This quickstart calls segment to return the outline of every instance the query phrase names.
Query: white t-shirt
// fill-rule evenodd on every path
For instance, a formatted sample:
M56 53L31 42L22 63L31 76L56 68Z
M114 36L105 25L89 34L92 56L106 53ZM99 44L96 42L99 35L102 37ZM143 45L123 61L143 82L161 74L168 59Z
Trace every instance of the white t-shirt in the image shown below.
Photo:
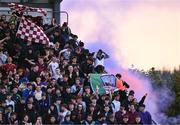
M0 53L0 65L5 64L6 61L8 57L4 54L2 53Z
M15 105L14 101L11 100L11 101L6 100L5 103L6 101L6 106L12 105L13 107L13 112L15 109Z
M100 59L97 58L96 55L97 57L97 52L96 52L93 57L95 59L94 62L94 67L98 67L96 66L100 65L104 66L104 58ZM103 53L102 55L104 55Z
M52 75L52 77L56 76L56 69L59 68L59 64L56 62L52 62L48 65L48 69L49 68Z
M114 113L120 110L120 102L115 100L113 100L112 104L112 108Z
M38 101L42 99L42 91L37 92L36 90L34 94L35 96L35 97Z
M63 122L66 115L71 113L67 110L63 112L60 113L62 114L61 117L62 117L61 122Z

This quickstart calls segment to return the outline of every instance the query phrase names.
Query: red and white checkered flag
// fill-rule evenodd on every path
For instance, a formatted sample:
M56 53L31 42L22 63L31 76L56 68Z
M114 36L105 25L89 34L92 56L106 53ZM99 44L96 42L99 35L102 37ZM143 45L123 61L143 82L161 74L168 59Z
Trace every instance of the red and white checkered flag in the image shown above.
M34 12L38 12L43 14L45 17L47 15L47 11L41 8L35 8L22 5L13 3L9 3L11 4L8 4L11 10L15 11L22 15L23 14L25 10Z
M27 41L31 41L36 43L45 44L49 44L49 40L48 38L41 28L31 21L27 19L24 17L22 17L21 22L20 22L18 30L16 34L17 37Z

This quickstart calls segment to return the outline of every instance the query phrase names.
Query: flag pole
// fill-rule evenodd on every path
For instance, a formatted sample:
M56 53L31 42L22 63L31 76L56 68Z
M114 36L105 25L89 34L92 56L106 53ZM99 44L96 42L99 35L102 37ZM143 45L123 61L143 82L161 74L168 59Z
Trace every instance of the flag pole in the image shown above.
M25 12L27 12L28 8L26 8L23 12L21 18L20 16L19 23L18 30L16 31L18 31L23 17Z

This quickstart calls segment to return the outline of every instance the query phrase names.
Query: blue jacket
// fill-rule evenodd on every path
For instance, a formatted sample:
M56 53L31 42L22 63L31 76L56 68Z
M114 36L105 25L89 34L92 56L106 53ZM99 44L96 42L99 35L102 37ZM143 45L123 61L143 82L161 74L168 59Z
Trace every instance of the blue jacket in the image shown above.
M143 124L152 124L152 121L151 114L147 111L143 112L139 112L139 114L141 118Z

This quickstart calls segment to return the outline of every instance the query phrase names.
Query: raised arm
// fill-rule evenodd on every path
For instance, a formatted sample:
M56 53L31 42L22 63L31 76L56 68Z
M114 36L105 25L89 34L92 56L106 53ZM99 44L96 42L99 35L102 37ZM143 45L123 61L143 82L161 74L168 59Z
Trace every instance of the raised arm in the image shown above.
M106 59L110 57L108 54L103 51L104 57L104 59Z
M139 100L139 105L144 103L145 99L146 99L147 93L141 98L140 102Z

